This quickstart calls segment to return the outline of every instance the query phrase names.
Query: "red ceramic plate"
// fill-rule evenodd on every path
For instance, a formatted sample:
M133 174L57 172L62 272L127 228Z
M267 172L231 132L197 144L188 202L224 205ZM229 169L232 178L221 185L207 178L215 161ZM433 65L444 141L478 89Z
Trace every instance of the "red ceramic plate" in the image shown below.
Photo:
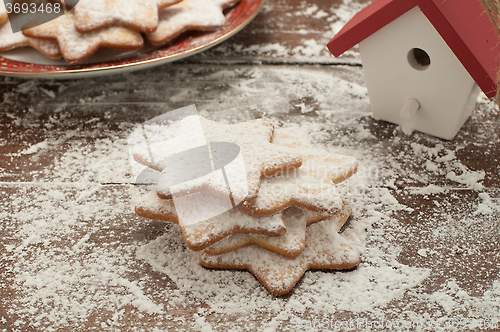
M173 42L157 48L150 47L131 53L119 53L108 50L102 50L84 63L76 65L70 65L62 61L53 60L42 58L36 51L26 48L2 53L0 57L0 75L33 78L80 78L113 74L148 68L187 57L203 51L220 43L238 32L255 18L265 0L243 0L225 12L227 23L223 28L211 33L193 33L184 35Z

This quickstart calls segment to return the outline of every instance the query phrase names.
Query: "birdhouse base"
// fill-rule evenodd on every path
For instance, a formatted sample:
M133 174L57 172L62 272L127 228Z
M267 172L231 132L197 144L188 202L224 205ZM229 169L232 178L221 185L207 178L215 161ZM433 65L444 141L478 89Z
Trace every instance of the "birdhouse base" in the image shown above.
M471 94L467 103L462 111L456 111L460 113L460 117L450 119L450 122L441 122L442 129L435 129L435 124L432 126L422 125L424 126L415 126L411 119L406 119L400 116L402 115L396 116L400 110L395 109L393 110L387 109L387 112L371 112L374 119L386 121L403 126L404 127L431 135L440 138L448 140L452 140L456 135L470 116L475 105L481 89L476 85ZM432 119L427 120L432 122Z

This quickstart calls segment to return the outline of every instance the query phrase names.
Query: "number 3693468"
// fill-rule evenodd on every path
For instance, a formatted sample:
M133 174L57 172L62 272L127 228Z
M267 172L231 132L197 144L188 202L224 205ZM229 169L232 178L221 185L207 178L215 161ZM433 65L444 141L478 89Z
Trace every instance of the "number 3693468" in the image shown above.
M17 3L17 2L13 4L11 3L6 3L5 6L8 14L15 13L13 14L30 13L59 13L63 10L60 3L42 3L38 5L34 3Z

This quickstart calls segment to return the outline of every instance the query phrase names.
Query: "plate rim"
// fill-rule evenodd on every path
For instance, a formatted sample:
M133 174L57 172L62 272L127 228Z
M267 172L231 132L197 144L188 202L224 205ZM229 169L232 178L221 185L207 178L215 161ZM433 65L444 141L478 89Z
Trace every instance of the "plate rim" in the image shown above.
M242 22L232 29L218 37L206 43L179 53L169 54L151 58L133 60L129 62L126 60L135 58L134 56L109 61L118 63L105 66L99 68L99 62L86 65L79 65L85 67L75 68L68 64L52 65L33 64L28 62L22 62L5 58L0 55L0 62L6 62L15 66L19 64L26 66L32 65L37 66L42 66L48 70L28 71L30 70L18 71L0 67L0 75L4 76L30 78L45 78L49 79L60 78L67 78L97 76L101 76L120 73L149 68L159 65L179 60L194 55L211 48L230 38L236 34L249 24L258 14L262 8L266 0L240 0L242 1L229 10L233 10L245 2L255 3L255 10ZM147 54L161 50L163 46L150 50ZM61 70L49 69L52 68L65 68ZM216 30L210 34L217 34ZM167 48L173 46L169 45ZM209 36L209 34L203 36Z

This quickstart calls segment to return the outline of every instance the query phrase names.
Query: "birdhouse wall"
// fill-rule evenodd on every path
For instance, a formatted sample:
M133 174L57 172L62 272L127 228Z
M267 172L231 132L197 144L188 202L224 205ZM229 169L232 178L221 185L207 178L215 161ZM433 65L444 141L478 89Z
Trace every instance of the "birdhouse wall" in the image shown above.
M373 117L394 123L446 139L452 139L470 115L479 93L477 86L472 78L426 17L422 13L419 8L415 7L364 40L359 44ZM401 117L400 110L411 97L419 101L420 107L409 120ZM426 60L431 60L428 65Z

